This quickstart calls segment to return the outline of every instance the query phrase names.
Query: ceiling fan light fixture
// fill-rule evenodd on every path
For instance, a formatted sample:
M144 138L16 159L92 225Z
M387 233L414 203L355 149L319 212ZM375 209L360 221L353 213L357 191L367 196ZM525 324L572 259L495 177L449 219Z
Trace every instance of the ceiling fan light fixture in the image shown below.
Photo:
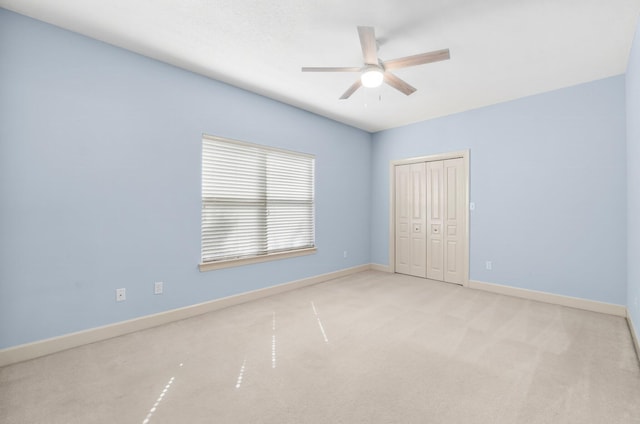
M378 87L382 84L384 76L381 68L377 66L373 65L369 65L363 69L361 76L361 82L364 87L373 88Z

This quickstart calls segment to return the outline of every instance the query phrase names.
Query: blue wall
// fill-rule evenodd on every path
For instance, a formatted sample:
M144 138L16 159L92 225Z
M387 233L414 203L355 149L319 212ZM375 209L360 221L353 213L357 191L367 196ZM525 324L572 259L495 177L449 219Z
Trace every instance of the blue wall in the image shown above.
M395 129L373 135L97 41L0 9L0 349L367 263L388 264L389 161L470 148L471 200L477 205L471 216L471 279L619 304L628 304L636 325L640 325L640 311L632 303L640 294L640 155L640 42L637 34L626 78L620 76ZM316 154L317 255L203 273L198 271L200 241L200 146L202 132ZM128 301L117 304L114 299L116 287L127 287ZM153 281L165 281L165 295L153 296ZM484 269L485 260L493 260L493 271Z
M369 263L370 137L368 133L64 30L0 9L0 348L77 331L341 269ZM314 255L200 274L197 267L200 257L200 168L202 132L316 155L316 228L318 252ZM127 288L127 302L115 303L115 288ZM153 281L165 282L165 295L153 296Z
M611 78L377 133L373 137L372 168L372 263L388 264L389 161L444 152L470 149L471 200L476 206L470 217L470 279L624 305L626 296L626 173L625 150L625 76ZM493 261L493 271L485 270L487 260Z
M627 124L627 194L628 198L627 211L628 240L627 261L628 277L627 306L635 327L636 331L640 331L640 205L640 21L635 31L636 32L629 60L626 78Z

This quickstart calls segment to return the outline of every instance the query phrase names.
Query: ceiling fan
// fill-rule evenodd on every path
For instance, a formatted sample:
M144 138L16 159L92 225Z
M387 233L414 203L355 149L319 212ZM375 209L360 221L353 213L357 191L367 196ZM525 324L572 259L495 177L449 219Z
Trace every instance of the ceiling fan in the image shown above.
M418 90L390 72L392 70L450 59L449 48L385 61L378 59L374 27L360 26L357 27L364 59L364 67L302 67L302 72L361 72L361 77L350 86L340 99L347 99L358 89L362 86L367 87L378 87L384 82L408 96Z

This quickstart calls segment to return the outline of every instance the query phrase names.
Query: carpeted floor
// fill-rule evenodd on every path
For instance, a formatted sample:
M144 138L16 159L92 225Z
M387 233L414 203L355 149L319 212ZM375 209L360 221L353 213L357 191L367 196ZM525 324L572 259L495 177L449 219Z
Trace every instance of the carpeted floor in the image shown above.
M0 423L298 423L557 423L640 423L640 370L626 323L622 318L503 296L413 277L375 272L365 272L302 289L0 369Z

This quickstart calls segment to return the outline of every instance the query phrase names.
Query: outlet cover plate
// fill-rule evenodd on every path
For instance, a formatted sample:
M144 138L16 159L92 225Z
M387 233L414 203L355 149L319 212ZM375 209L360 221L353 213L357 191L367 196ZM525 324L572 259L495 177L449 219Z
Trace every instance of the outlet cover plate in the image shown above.
M120 289L116 289L116 301L121 302L126 300L126 289L124 288L118 288Z

